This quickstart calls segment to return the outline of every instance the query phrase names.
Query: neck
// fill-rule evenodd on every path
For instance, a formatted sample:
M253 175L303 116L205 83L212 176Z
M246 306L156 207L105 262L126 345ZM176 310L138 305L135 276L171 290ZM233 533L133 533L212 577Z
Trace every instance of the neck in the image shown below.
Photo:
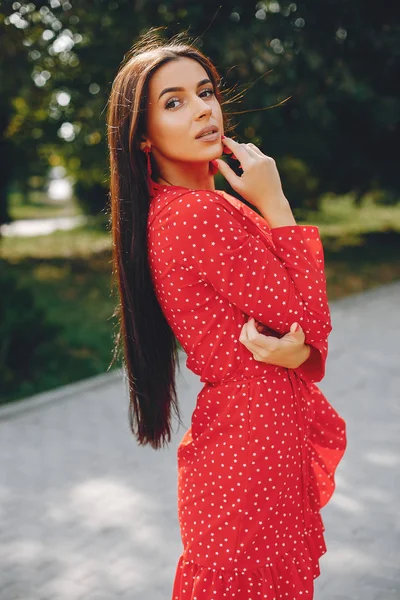
M203 189L215 191L214 177L210 172L208 161L207 163L198 167L194 168L192 163L190 167L187 165L179 165L179 168L176 164L170 165L162 169L157 179L157 183L175 186L180 186L192 189Z

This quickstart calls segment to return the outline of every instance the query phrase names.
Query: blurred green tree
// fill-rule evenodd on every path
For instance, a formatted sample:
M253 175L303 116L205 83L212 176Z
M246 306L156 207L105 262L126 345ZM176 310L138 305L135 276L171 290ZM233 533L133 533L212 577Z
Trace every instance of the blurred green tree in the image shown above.
M18 171L18 178L33 170L37 172L62 163L75 178L81 201L91 213L104 209L107 199L108 174L105 119L106 102L118 65L137 37L151 27L163 26L167 37L187 28L199 47L213 59L223 76L223 87L237 92L236 102L226 105L230 111L237 114L237 140L252 141L277 160L285 192L293 206L317 207L321 192L343 193L353 191L359 201L371 189L384 189L386 202L399 199L395 143L399 128L399 104L395 88L399 63L399 22L396 5L357 0L311 0L301 3L272 0L255 2L227 1L218 6L213 0L194 1L182 0L79 0L50 0L46 2L5 2L0 10L0 35L2 98L0 109L0 158L6 166L6 176L0 186L0 220L6 218L7 187Z

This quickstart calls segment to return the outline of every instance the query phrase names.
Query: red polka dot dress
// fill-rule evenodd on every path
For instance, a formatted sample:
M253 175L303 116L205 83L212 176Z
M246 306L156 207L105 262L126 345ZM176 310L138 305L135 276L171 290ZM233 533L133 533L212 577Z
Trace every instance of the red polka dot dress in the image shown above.
M187 367L200 376L203 387L198 395L190 427L181 440L178 450L178 513L183 549L178 561L171 600L308 600L313 598L314 579L320 575L319 558L327 551L320 509L328 502L335 488L334 473L346 449L346 424L315 384L324 377L331 323L326 290L323 248L317 226L293 225L270 228L265 220L240 201L223 191L195 190L177 186L155 185L155 194L151 200L147 230L150 266L156 295L168 322L187 355ZM262 323L266 334L281 337L295 320L301 324L312 352L300 368L290 369L259 362L239 340L240 331L250 315Z

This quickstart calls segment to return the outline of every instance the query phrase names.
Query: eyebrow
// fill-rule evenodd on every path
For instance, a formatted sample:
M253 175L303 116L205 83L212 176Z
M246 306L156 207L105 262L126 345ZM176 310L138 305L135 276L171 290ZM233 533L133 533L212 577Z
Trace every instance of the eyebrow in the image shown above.
M181 87L170 87L163 90L162 90L158 98L158 101L161 97L161 96L167 93L175 91L184 91L185 88ZM204 79L198 82L197 87L197 88L207 83L212 83L210 79L206 78L208 79Z

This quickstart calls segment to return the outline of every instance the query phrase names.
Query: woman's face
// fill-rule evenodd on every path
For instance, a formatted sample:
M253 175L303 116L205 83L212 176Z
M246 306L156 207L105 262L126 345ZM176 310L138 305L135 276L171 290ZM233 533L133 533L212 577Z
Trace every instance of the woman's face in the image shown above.
M223 131L223 120L221 107L214 93L213 85L203 67L194 59L183 57L165 64L156 71L149 83L149 101L146 139L151 146L152 152L161 173L167 173L171 163L181 163L184 168L194 167L200 163L204 163L221 156L223 149L221 138ZM215 135L201 138L197 137L202 129L213 125L218 130Z

